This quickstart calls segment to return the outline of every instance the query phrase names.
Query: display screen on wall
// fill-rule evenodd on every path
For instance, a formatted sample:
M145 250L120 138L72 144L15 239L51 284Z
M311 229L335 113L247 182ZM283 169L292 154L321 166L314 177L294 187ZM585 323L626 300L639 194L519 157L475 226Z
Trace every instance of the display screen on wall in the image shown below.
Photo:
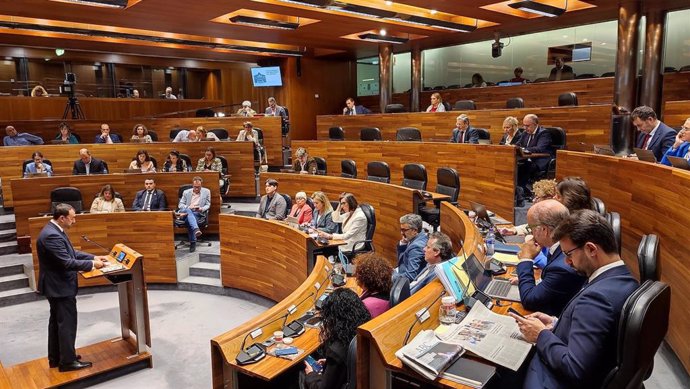
M272 66L270 67L257 67L251 68L251 72L253 84L254 87L265 87L282 86L282 81L280 67L276 66Z

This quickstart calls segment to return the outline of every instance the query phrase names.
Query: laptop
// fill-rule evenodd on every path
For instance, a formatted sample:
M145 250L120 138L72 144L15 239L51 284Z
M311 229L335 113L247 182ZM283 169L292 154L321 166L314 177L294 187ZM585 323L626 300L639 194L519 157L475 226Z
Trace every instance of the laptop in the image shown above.
M497 298L511 301L520 302L520 297L519 290L517 285L512 285L509 280L503 279L496 279L491 277L475 254L471 254L462 266L469 276L476 289L481 291L493 298Z
M667 158L671 163L673 167L678 168L685 170L690 170L690 162L684 158L680 157L668 156Z
M285 223L286 221L290 227L297 228L299 227L299 222L298 224L299 219L296 217L292 216L288 216L284 219Z
M638 148L633 148L633 149L639 160L648 162L655 163L657 162L656 158L654 154L651 150L642 149Z
M498 241L502 242L506 241L495 224L510 224L507 220L497 217L491 212L486 210L486 207L482 204L470 201L470 205L472 209L477 215L477 220L484 224L494 228L494 232Z
M69 142L61 139L54 139L49 141L51 142L49 143L54 144L66 144Z
M596 143L593 147L594 153L598 154L603 155L615 156L616 155L612 148L608 145L596 145Z
M30 178L41 177L48 177L48 174L45 172L40 172L35 173L28 173L28 177Z

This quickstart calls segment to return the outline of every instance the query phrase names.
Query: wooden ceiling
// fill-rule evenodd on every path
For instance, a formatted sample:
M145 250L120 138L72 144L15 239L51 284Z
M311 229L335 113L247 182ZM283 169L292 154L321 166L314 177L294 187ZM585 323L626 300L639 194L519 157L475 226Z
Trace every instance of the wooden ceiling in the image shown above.
M0 0L0 45L55 48L112 53L138 54L163 57L205 59L225 61L253 61L266 56L281 56L273 52L261 54L241 51L236 47L245 47L292 52L312 57L359 58L378 54L378 44L350 38L355 34L385 29L388 35L410 38L408 43L394 46L396 52L408 51L413 45L423 49L493 38L495 31L505 37L558 27L572 26L617 18L617 0L568 0L568 12L559 18L532 17L516 10L511 14L498 11L503 0L401 0L390 3L383 0L341 0L345 3L463 24L476 24L478 28L473 32L465 33L349 14L273 0L131 0L128 9L113 9L73 4L49 0ZM264 17L277 21L301 23L297 30L280 30L234 25L227 21L233 15ZM538 0L562 7L566 0ZM84 31L99 31L98 37ZM429 4L433 4L434 10L429 9Z

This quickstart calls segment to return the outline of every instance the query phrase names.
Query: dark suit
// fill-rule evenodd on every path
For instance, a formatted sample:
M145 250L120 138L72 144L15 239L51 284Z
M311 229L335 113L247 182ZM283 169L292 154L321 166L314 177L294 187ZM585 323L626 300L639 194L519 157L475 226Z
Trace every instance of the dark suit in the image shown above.
M541 273L541 282L536 285L532 261L522 261L517 266L517 270L519 283L520 299L524 308L531 311L539 311L554 316L558 316L568 302L581 288L586 279L582 276L577 274L573 268L565 263L565 256L559 245L552 254L547 254L547 263Z
M518 130L513 137L510 142L509 145L514 145L518 144L525 133L521 130ZM506 145L507 134L504 134L501 139L499 143L501 145Z
M338 229L338 225L332 221L332 217L331 212L327 213L324 215L320 215L318 211L314 209L311 222L311 227L327 233L335 233Z
M647 143L647 149L653 152L657 161L661 161L667 150L674 144L677 133L675 130L666 125L662 122L660 122L659 126L654 134ZM643 148L646 134L641 132L637 135L636 146L638 148Z
M616 357L619 320L623 306L627 298L639 285L625 265L609 269L588 284L568 303L552 331L544 330L539 334L536 344L536 353L532 358L527 370L524 388L532 389L537 388L600 388L605 377L616 363Z
M92 157L89 164L90 168L90 174L107 174L107 171L103 162L96 158ZM83 175L87 174L86 169L85 163L80 159L74 162L73 170L72 175Z
M48 342L48 360L53 363L67 364L76 361L75 345L77 325L76 297L78 288L77 271L90 271L93 267L93 255L75 250L65 233L60 231L59 227L50 221L42 230L37 239L37 253L39 261L39 269L38 292L47 298L50 306L50 312Z
M557 76L558 70L555 66L551 71L549 77L550 82L551 81L566 80L570 80L574 79L574 73L572 67L564 64L561 70L561 76L559 79Z
M465 130L461 141L460 135L461 131L457 128L453 129L451 138L449 142L456 143L464 143L479 144L479 135L477 131L473 127L469 126L467 130Z
M356 115L370 114L371 112L370 110L365 107L361 105L356 105L354 109ZM352 110L346 107L344 111L343 115L352 115Z
M540 171L546 171L549 160L555 156L555 152L552 147L552 139L551 134L540 126L535 131L532 135L525 132L517 145L530 153L549 153L549 157L532 158L522 161L518 165L518 186L525 187L530 178Z
M403 245L398 244L397 249L398 257L397 274L407 277L410 281L414 280L417 276L425 267L427 263L424 258L424 247L426 246L428 238L425 233L420 233L408 243Z
M113 143L122 143L122 141L119 135L112 133L109 134L109 135ZM95 138L94 143L102 143L100 144L106 143L105 139L102 138L101 135L97 135Z
M167 209L167 202L165 194L162 190L158 189L153 191L149 205L149 210L154 211L159 211ZM142 190L137 192L133 203L132 208L136 211L143 211L146 198L147 190Z

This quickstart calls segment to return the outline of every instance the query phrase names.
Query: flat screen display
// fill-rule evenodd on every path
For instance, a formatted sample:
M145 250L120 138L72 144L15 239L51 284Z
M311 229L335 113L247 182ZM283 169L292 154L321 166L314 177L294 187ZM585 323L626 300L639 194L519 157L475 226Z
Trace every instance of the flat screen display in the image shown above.
M269 67L260 67L250 68L251 72L253 84L254 87L263 87L282 86L282 80L281 76L280 67L276 66Z
M119 252L116 259L117 259L118 262L122 262L125 258L126 257L126 253L124 252Z

